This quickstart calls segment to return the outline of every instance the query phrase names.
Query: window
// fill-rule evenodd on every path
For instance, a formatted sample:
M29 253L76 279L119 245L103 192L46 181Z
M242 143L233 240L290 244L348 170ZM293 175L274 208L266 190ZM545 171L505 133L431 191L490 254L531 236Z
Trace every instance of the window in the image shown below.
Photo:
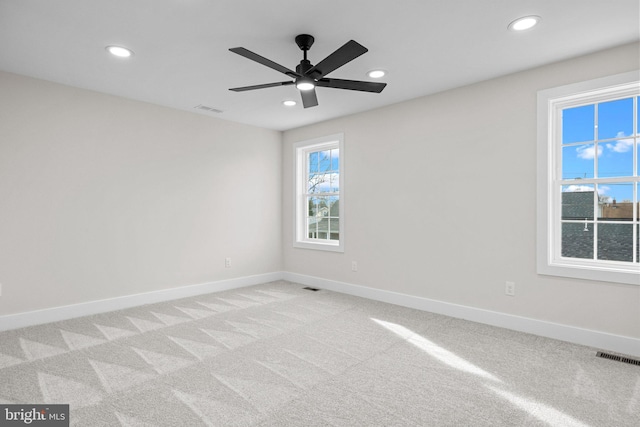
M640 285L640 136L639 132L640 110L640 85L638 72L624 74L542 91L538 95L538 272L544 274L633 284Z
M294 247L344 252L344 223L343 170L344 166L343 155L343 138L341 134L313 140L301 142L294 144L295 173L295 220Z

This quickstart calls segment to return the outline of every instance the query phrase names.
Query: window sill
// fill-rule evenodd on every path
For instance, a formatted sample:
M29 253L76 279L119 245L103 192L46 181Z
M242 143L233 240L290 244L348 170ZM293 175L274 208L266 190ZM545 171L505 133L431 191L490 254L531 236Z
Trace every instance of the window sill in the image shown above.
M612 263L609 265L602 263L597 264L593 263L570 260L561 260L551 263L544 261L538 263L538 274L589 280L627 284L640 286L640 266L626 266L622 268Z
M324 251L339 252L343 253L344 251L343 245L337 242L335 243L323 243L306 241L302 242L298 241L293 244L294 248L317 250Z

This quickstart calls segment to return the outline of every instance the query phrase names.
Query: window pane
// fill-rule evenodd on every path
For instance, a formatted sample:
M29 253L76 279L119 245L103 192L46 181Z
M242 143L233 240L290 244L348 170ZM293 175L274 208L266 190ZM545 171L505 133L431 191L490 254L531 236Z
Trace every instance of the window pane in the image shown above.
M339 173L331 173L329 179L330 177L330 183L327 190L329 192L338 193L340 189Z
M604 146L598 158L598 178L610 177L633 176L633 138L625 138L610 142L599 144L599 147Z
M594 219L594 185L571 185L562 187L562 220L571 220Z
M640 97L637 97L636 100L636 110L637 114L636 121L636 132L640 134Z
M326 239L329 228L329 218L324 217L320 216L311 216L307 218L307 223L308 237L311 239Z
M595 117L594 112L595 110L594 105L587 105L585 106L572 108L563 110L562 117L562 143L565 144L574 142L593 141L594 139Z
M562 152L562 179L573 179L594 178L594 159L596 151L597 150L599 157L602 153L602 146L600 146L596 149L596 144L587 144L585 145L563 147Z
M633 97L619 100L602 103L598 105L598 140L627 136L633 135Z
M330 218L329 221L329 234L330 240L339 240L339 219L337 218Z
M309 218L309 237L319 239L327 239L328 235L329 225L329 219L322 217L315 217L313 218Z
M318 161L319 165L318 167L320 172L325 172L330 170L331 168L331 150L324 150L326 151L322 151L318 152Z
M562 223L562 245L561 252L563 257L587 259L593 259L594 223Z
M326 173L318 173L314 174L310 174L307 185L307 193L314 193L329 192L331 188L331 178L330 174Z
M331 170L335 171L339 171L339 160L340 156L339 153L339 149L334 149L332 150L331 151Z
M315 199L311 198L307 198L307 203L308 209L307 216L312 217L310 216L315 216L316 208L316 206Z
M307 219L308 235L309 238L339 240L339 197L335 196L329 197L308 197L309 215Z
M339 165L339 149L316 152L312 153L309 157L311 163L316 162L314 167L309 167L309 174L307 182L307 193L318 193L339 192L339 174L337 168Z
M317 238L318 231L317 228L317 219L314 217L309 217L308 219L307 217L307 222L308 238Z
M310 174L316 172L318 172L318 152L313 152L309 154L308 159L308 170Z
M598 259L631 262L633 254L633 224L598 224Z
M338 217L339 215L339 197L335 196L333 196L328 198L329 214L332 217Z
M325 217L329 215L329 210L328 201L326 197L308 197L308 207L309 205L308 216L311 217Z
M598 221L631 221L633 218L633 183L608 183L606 184L598 184L597 188L598 194Z

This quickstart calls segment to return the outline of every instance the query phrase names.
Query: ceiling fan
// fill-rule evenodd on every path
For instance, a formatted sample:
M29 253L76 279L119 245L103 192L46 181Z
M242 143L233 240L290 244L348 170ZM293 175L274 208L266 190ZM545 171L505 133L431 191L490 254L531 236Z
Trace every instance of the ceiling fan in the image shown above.
M230 51L278 71L294 79L294 80L233 88L228 90L238 92L280 86L286 86L295 84L300 91L304 108L314 107L318 105L315 87L325 87L379 93L385 88L386 83L372 82L326 78L325 76L340 67L344 65L368 51L369 50L352 39L314 66L307 58L307 52L314 43L314 37L307 34L302 34L295 37L295 42L303 52L303 58L296 67L295 71L289 69L242 47L230 48Z

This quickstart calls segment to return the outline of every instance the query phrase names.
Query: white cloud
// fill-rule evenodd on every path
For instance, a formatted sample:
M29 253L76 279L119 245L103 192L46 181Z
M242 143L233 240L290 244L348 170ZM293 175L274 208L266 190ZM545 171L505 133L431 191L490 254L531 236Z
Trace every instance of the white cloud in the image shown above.
M610 190L610 187L605 185L598 185L598 193L599 195L603 195Z
M633 139L622 139L612 143L606 144L607 148L612 151L618 153L624 153L629 151L633 149ZM624 132L618 132L617 137L625 137Z
M576 148L577 156L579 158L587 160L594 159L595 155L595 146L593 145L590 145L586 146L581 146ZM602 154L603 148L602 150L602 146L598 146L597 153L598 157Z
M595 189L591 186L585 185L578 185L574 184L567 186L563 187L562 191L565 192L593 192L594 190Z

